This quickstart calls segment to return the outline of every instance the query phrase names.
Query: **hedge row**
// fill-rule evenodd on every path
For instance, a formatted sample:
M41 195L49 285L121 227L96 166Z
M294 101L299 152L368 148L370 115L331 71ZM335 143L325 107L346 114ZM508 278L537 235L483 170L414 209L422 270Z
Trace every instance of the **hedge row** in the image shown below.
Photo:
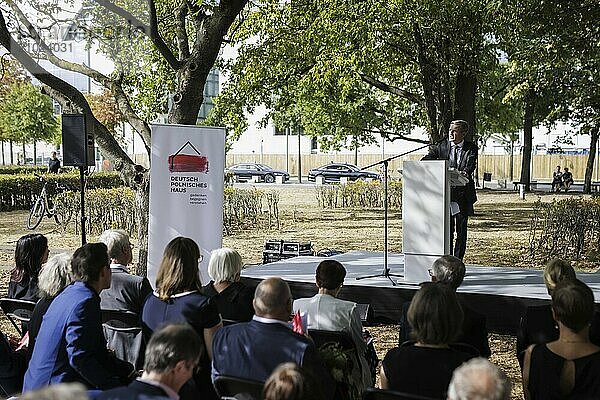
M99 234L108 229L123 229L127 231L129 235L133 235L136 229L135 208L135 194L130 188L124 187L117 188L86 190L85 206L87 219L86 224L86 232L90 234ZM80 193L71 191L58 194L55 200L57 209L61 209L65 216L63 229L73 228L77 234L81 231L80 216Z
M0 175L5 175L28 174L32 174L36 173L41 174L47 173L48 167L43 165L9 165L5 166L0 166ZM74 169L71 167L61 167L61 172L67 173L72 171Z
M9 211L23 209L30 209L40 192L42 187L42 182L32 174L8 175L4 175L0 174L0 211ZM102 188L110 188L123 186L123 182L118 173L110 172L99 172L88 176L87 189ZM79 189L79 177L78 172L74 171L70 173L60 174L48 174L44 176L48 181L53 183L58 182L73 189Z
M238 189L227 187L224 193L224 233L228 235L235 231L279 227L279 212L278 208L279 196L278 192L267 192L255 189ZM107 229L125 229L132 236L136 234L136 216L135 194L129 187L119 187L121 188L86 190L86 198L87 234L98 234ZM64 217L63 229L74 229L76 233L80 233L80 197L78 192L65 192L57 195L55 200L57 208Z
M542 264L553 258L560 258L570 260L581 260L591 262L600 262L600 198L596 197L591 199L573 198L545 203L538 201L535 205L530 226L529 255L532 261L537 264Z
M383 207L384 199L384 186L382 182L378 181L367 182L359 180L345 184L325 185L316 187L316 196L319 206L326 208L376 208ZM388 181L388 204L390 208L400 209L402 206L402 183L399 181Z

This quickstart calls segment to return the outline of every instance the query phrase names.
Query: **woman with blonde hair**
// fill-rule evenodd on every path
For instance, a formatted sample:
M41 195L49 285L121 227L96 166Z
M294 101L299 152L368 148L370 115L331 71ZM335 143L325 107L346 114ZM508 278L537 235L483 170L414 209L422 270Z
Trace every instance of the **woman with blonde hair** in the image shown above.
M200 356L199 370L195 373L193 378L180 391L181 400L196 398L209 399L217 399L210 377L210 362L212 358L212 340L216 331L222 327L221 318L214 302L207 296L200 292L202 286L199 273L198 266L202 259L199 247L191 238L177 237L169 242L164 251L163 256L156 279L156 291L148 297L142 311L142 326L144 337L148 340L154 331L169 323L187 323L193 327L203 341L203 352Z
M520 324L517 333L517 357L522 369L523 367L523 359L525 351L531 344L538 344L547 343L552 341L558 339L559 333L558 328L553 318L551 305L549 301L548 303L543 305L529 306L521 318ZM576 279L575 271L569 262L559 259L553 259L547 263L544 270L543 277L549 296L552 296L555 289L558 284L564 281L572 281ZM595 313L590 331L590 336L593 343L600 344L600 315Z
M229 248L221 248L212 251L208 267L208 273L212 280L203 288L203 293L213 298L221 315L224 320L232 322L242 322L250 321L254 314L253 304L254 293L254 289L246 286L240 280L243 265L242 258L236 250Z

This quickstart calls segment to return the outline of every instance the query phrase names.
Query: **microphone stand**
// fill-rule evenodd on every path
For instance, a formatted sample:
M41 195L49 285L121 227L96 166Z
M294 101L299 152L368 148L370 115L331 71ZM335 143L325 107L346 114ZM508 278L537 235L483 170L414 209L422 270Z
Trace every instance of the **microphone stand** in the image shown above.
M387 158L362 168L360 169L363 170L379 165L383 165L384 177L384 268L382 273L378 274L357 277L354 279L358 280L377 277L383 277L389 279L393 286L396 286L396 282L391 277L404 277L403 275L390 273L390 269L388 265L388 166L390 161L417 151L430 146L428 143L427 145L414 149L410 151Z

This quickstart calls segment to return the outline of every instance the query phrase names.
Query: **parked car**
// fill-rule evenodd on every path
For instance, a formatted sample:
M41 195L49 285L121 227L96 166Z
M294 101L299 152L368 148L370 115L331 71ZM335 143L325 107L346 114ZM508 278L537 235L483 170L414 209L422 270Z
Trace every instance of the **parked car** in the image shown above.
M283 182L288 181L290 176L288 172L280 170L276 170L269 166L263 164L253 163L241 163L230 166L226 171L226 172L234 175L238 181L251 181L253 176L258 176L260 181L267 183L274 183L277 176L283 176Z
M325 182L339 182L341 177L347 177L348 179L353 181L359 179L363 180L369 178L376 179L380 178L379 174L365 170L361 170L354 165L341 163L331 163L309 171L308 180L311 181L316 181L317 176L322 176Z

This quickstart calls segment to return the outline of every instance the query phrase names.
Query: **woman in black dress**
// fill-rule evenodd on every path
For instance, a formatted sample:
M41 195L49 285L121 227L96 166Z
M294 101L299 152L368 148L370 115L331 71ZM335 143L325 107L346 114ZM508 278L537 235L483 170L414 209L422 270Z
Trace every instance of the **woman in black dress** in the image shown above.
M48 259L49 252L47 239L44 235L38 234L29 234L20 238L17 243L15 251L15 267L11 270L8 291L8 297L12 299L26 300L35 302L39 299L38 290L38 276L42 266Z
M222 327L221 318L216 306L211 298L199 292L202 287L198 267L202 257L198 246L191 238L177 237L166 246L156 279L156 291L148 297L143 307L142 316L142 327L144 336L147 342L153 332L163 326L170 323L187 323L193 327L203 341L203 352L200 356L199 368L192 379L181 389L180 394L182 400L193 399L201 399L205 400L218 399L210 378L210 364L212 357L212 339L216 331Z
M552 297L552 309L555 320L559 328L559 339L549 343L529 346L525 354L523 372L523 386L526 400L532 400L576 399L583 400L600 399L600 347L593 344L589 338L589 328L594 312L594 297L590 288L582 282L576 279L574 280L565 280L557 284Z
M382 389L387 389L444 400L454 370L464 362L471 358L470 354L452 349L449 345L457 336L462 325L463 314L455 294L448 286L440 283L428 282L422 284L420 289L414 296L408 311L408 320L412 328L412 333L416 340L414 345L397 347L388 351L383 361L380 373L381 385Z
M547 343L558 339L559 335L558 328L554 320L550 303L539 306L529 306L522 317L520 323L517 333L517 358L522 370L524 353L529 346L533 344L538 344ZM572 280L576 279L576 274L570 263L559 259L553 259L546 265L543 275L548 294L552 296L555 288L558 283L564 280ZM595 312L590 331L590 338L593 343L600 345L600 314Z
M253 304L254 289L246 286L240 280L241 271L243 264L240 254L235 250L228 248L220 248L212 251L208 267L208 273L212 280L203 288L203 293L213 298L222 317L225 323L240 322L246 322L251 320L254 314Z

